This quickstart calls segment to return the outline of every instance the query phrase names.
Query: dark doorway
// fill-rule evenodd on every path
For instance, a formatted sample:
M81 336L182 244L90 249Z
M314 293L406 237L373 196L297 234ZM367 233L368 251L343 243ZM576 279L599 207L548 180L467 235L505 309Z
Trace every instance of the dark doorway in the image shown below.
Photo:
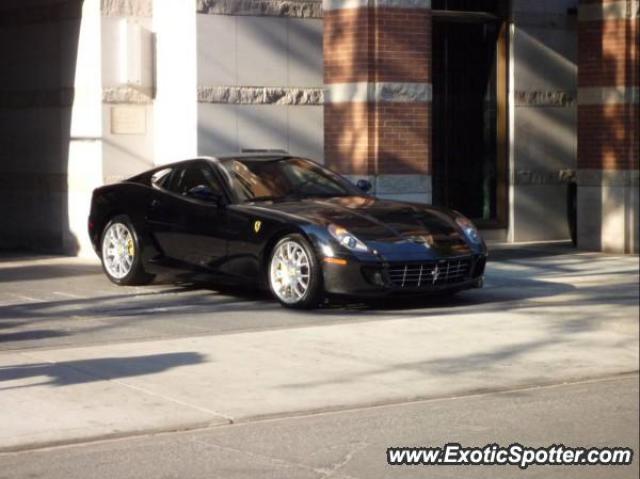
M475 220L482 227L506 227L506 174L507 156L506 133L507 118L506 105L506 53L505 2L498 0L469 1L465 0L434 0L433 25L433 203L455 209Z

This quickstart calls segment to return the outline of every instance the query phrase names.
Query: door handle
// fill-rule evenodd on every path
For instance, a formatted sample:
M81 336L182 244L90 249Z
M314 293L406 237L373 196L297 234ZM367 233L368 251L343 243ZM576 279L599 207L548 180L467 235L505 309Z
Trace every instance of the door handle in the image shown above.
M159 201L156 199L155 199L151 201L150 206L153 209L158 208L156 207L160 206L160 201Z

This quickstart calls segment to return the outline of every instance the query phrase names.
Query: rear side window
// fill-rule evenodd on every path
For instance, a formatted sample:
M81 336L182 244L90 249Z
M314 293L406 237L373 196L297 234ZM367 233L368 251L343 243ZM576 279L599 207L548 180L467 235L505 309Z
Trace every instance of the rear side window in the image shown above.
M154 173L151 177L151 184L156 187L165 189L168 187L169 179L171 175L172 169L170 168L165 168Z
M216 193L222 194L222 189L217 179L214 174L208 166L203 164L196 164L181 168L176 169L171 178L170 187L168 184L164 186L174 193L185 196L192 188L199 186L206 186Z

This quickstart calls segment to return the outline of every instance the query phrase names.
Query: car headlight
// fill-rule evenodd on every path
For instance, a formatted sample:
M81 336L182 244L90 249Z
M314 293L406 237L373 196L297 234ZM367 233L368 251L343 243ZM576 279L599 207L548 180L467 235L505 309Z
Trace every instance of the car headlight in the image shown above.
M328 225L328 231L332 237L337 240L339 244L352 251L359 251L363 252L368 251L368 247L361 241L347 230L344 228L333 224Z
M478 244L482 244L482 239L475 225L467 218L463 216L458 214L455 220L460 227L463 231L467 238L473 243Z

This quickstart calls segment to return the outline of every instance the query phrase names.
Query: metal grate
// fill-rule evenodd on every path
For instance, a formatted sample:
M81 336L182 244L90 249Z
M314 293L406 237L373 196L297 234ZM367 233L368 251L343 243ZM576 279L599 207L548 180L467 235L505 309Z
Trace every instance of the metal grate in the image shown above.
M459 283L469 279L471 271L471 259L467 258L444 260L435 262L421 263L395 263L390 265L387 270L388 276L390 281L393 286L403 288L426 288L451 284Z

